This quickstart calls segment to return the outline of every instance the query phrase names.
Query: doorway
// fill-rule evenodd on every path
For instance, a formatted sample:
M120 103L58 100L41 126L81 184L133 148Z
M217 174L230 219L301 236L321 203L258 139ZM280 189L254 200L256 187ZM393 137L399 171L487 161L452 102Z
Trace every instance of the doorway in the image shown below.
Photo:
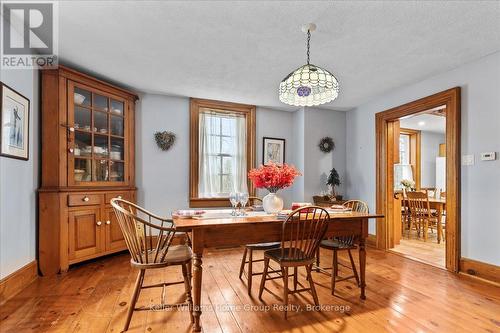
M444 251L444 262L440 260L440 266L454 272L458 272L460 233L460 130L460 88L456 87L376 114L376 131L377 157L376 161L377 211L384 214L386 218L377 220L376 239L377 248L388 250L396 248L401 245L403 239L403 245L409 245L405 241L405 230L409 241L413 233L417 233L417 228L410 226L403 213L408 202L403 196L399 187L403 176L414 182L411 191L424 191L429 198L438 198L444 203L440 207L445 216L443 232L445 240L441 246ZM402 121L408 127L415 127L408 125L414 117L437 116L445 114L444 137L445 145L441 145L442 155L446 156L444 163L444 176L439 186L421 186L428 184L427 180L422 184L422 158L421 149L422 132L414 128L406 128L401 126ZM418 259L414 256L403 253L403 255ZM430 247L432 240L426 237ZM437 207L432 207L434 215ZM411 246L405 250L412 250ZM399 163L402 158L404 163ZM440 253L438 248L435 253ZM442 191L445 195L441 196Z

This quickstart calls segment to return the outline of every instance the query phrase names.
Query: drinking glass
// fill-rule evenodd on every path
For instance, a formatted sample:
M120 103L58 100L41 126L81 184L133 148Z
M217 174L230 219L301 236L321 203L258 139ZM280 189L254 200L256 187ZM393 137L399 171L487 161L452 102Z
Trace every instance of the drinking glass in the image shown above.
M236 211L236 207L238 204L239 198L238 193L235 192L231 192L229 196L229 199L232 205L233 209L231 213L232 216L236 216L237 215Z
M244 209L249 199L249 194L246 192L242 192L244 193L239 193L240 212L241 217L242 216L245 216L246 214Z

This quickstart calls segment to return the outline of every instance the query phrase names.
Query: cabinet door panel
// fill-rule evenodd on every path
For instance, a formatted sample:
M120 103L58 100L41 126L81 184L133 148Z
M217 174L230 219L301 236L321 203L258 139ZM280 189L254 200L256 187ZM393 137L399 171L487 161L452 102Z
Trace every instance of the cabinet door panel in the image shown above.
M106 223L106 251L117 250L126 248L126 244L116 216L112 208L106 208L106 215L107 218Z
M102 224L100 220L100 207L95 208L91 208L74 211L69 212L68 219L69 217L69 226L68 230L69 236L69 259L71 260L95 254L102 251Z

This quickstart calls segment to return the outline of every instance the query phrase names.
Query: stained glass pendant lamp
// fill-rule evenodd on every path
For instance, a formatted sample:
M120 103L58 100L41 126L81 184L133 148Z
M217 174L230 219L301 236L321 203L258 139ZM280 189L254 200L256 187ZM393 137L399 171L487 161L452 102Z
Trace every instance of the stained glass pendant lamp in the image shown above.
M326 70L310 63L310 41L311 33L317 28L313 22L302 26L302 31L307 34L307 64L300 67L285 77L281 82L279 88L279 100L284 103L295 106L315 106L330 102L336 99L339 93L339 85L338 81L333 74Z

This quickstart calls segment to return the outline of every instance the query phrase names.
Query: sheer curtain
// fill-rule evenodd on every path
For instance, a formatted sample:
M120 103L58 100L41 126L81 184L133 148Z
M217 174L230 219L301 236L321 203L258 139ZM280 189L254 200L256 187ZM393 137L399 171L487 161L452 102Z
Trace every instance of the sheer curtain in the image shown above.
M198 187L199 197L207 198L222 197L227 197L231 191L242 192L247 192L246 145L246 117L213 111L200 112L199 127L199 182ZM224 158L230 161L228 167L222 162ZM228 176L221 176L224 172Z

